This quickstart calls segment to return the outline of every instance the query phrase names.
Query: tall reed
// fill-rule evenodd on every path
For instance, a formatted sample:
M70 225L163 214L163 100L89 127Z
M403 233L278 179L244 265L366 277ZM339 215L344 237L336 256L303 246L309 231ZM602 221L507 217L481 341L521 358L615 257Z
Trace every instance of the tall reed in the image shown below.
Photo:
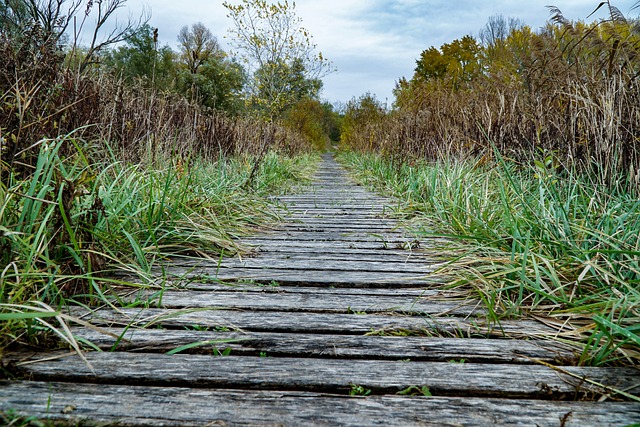
M524 168L505 161L498 155L498 162L449 159L437 162L397 166L377 154L342 154L342 159L355 169L361 179L402 199L425 235L445 235L460 244L455 247L463 256L451 266L451 274L457 276L456 285L474 289L500 318L533 316L558 327L558 338L578 345L582 352L581 361L585 364L636 363L640 361L640 208L639 196L622 191L608 191L578 173L559 172L551 160Z

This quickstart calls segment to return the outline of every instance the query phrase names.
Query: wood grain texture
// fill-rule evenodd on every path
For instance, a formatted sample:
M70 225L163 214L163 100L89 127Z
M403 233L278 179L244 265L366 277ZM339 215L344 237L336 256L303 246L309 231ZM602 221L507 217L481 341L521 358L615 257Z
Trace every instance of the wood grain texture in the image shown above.
M347 298L353 295L360 296L390 296L416 298L417 297L432 297L442 300L450 299L451 300L463 298L469 300L469 296L460 292L437 289L407 288L403 287L391 288L387 287L375 288L333 287L319 286L294 286L265 284L256 284L237 282L209 282L183 281L170 282L177 289L182 289L211 292L226 292L230 291L243 292L251 292L287 294L300 294L333 295Z
M640 422L640 405L629 403L558 402L554 401L440 397L382 396L355 397L305 392L230 390L191 388L128 386L67 383L21 382L0 382L0 408L14 408L20 413L74 422L88 419L111 425L160 427L165 426L185 427L198 426L328 426L354 427L369 426L485 427L494 425L512 427L559 427L561 420L566 420L564 427L620 427ZM76 408L70 413L65 414L63 409Z
M362 253L395 256L420 257L424 262L425 256L425 252L431 251L434 260L441 259L442 256L452 256L440 245L439 252L434 254L433 248L438 246L420 241L420 248L415 248L412 241L405 243L400 247L387 245L386 247L380 243L331 242L315 241L298 242L292 241L272 240L264 238L254 237L243 239L243 243L255 246L259 252L293 252L313 254L341 254Z
M421 337L375 336L299 333L218 332L195 330L139 329L110 328L105 331L111 334L84 328L73 328L74 336L85 339L104 350L116 349L120 351L165 352L190 344L199 342L208 344L195 347L190 352L195 353L210 354L230 349L232 355L258 355L262 352L274 357L304 357L358 359L432 361L475 363L512 363L529 364L534 359L551 363L564 364L574 362L578 359L577 350L553 342L539 341Z
M257 293L219 292L212 293L193 291L177 291L169 290L162 292L154 292L147 295L160 306L164 308L227 308L262 311L292 311L338 313L372 313L391 312L415 315L431 315L476 316L486 313L484 309L479 308L480 301L439 301L434 299L439 296L403 297L384 295L371 296L365 295L350 295L346 296L326 294ZM140 297L133 296L125 299L134 300Z
M213 262L186 262L174 261L173 266L206 268L211 269L271 269L313 271L369 272L408 273L415 275L423 275L432 273L443 266L444 262L430 261L425 261L421 263L392 262L386 261L344 260L313 259L270 257L270 256L264 256L257 258L249 258L223 260L219 263Z
M363 271L338 271L308 270L304 271L296 270L268 268L256 270L257 269L237 268L232 270L204 267L182 267L176 266L172 268L162 267L155 268L151 271L158 277L165 275L169 278L176 278L194 280L202 279L229 281L253 281L257 283L264 283L277 282L290 285L302 285L321 284L329 286L356 287L412 287L440 285L449 280L445 276L434 274L423 274L388 272L383 273Z
M296 241L288 241L270 236L255 236L257 237L243 238L242 243L260 248L262 252L279 251L305 250L310 253L317 252L329 253L332 252L341 253L344 249L349 250L366 251L370 252L374 251L380 254L404 254L409 255L413 253L420 254L422 249L429 249L431 246L423 242L420 243L420 248L414 248L413 240L409 239L396 241L393 243L380 241L376 242L366 241L332 241L318 240ZM439 254L435 254L434 258L437 259Z
M164 288L168 290L178 289L183 290L194 290L204 292L249 292L274 293L332 295L338 295L346 297L351 295L362 296L381 296L428 297L438 297L443 300L448 299L462 298L469 299L468 293L453 290L437 289L429 289L410 287L391 287L369 288L337 287L320 285L312 286L291 285L270 283L265 284L237 281L219 281L175 280L161 279L156 282L156 289ZM135 284L141 288L145 287L143 282L138 277L123 275L119 279Z
M592 398L609 391L590 385L589 381L640 395L640 372L633 368L598 368L562 367L571 376L540 365L528 365L391 361L383 360L358 360L278 357L226 356L114 352L110 353L91 352L84 355L90 366L80 356L72 355L44 362L19 365L19 374L38 381L97 382L111 384L189 387L312 391L349 393L352 383L373 390L378 394L392 394L414 386L428 386L433 395L480 397L539 398L559 400L572 400L583 397Z
M117 326L125 326L130 325L142 327L160 326L170 328L190 328L194 326L213 328L224 328L241 331L338 334L360 334L383 335L400 334L439 335L458 337L482 337L524 339L542 339L552 336L562 337L562 333L539 322L528 320L504 320L498 324L490 322L483 318L472 318L421 316L407 316L383 314L357 314L288 312L266 311L258 313L246 311L205 308L188 310L147 308L143 309L136 308L100 309L91 312L80 308L71 308L68 314L98 325Z

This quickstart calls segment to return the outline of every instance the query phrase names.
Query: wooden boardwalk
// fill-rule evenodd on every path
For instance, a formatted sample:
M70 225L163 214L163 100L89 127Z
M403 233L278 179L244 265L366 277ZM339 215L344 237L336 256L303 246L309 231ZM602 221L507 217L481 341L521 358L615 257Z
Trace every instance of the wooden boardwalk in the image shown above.
M140 303L134 308L101 308L93 312L73 311L104 330L76 328L73 333L106 351L86 353L88 364L76 355L67 355L30 355L11 360L10 369L17 371L24 380L0 381L0 409L55 419L123 425L170 426L282 425L291 426L624 426L640 422L640 404L616 397L609 387L640 395L640 372L632 368L583 368L574 366L577 356L572 348L544 338L557 331L535 320L489 322L481 302L441 287L445 279L434 273L445 260L438 240L418 240L386 215L394 204L355 185L329 155L325 157L313 186L303 194L279 198L287 208L287 220L277 228L244 240L257 248L255 256L221 260L178 260L156 273L177 285L157 291L123 297L123 303Z

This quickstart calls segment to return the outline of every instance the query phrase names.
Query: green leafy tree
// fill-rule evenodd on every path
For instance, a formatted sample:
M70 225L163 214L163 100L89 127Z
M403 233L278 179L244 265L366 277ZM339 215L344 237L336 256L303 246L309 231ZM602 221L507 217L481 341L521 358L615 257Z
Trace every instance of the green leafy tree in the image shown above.
M304 65L301 60L296 59L290 63L283 62L275 63L268 63L256 71L254 78L257 83L257 96L254 96L253 101L260 105L260 100L269 100L273 107L271 111L277 113L304 99L310 98L314 99L317 98L322 87L322 81L319 79L314 79L306 78ZM273 85L277 82L277 87Z
M301 26L301 19L295 15L295 4L287 1L270 4L263 0L243 0L237 5L223 2L234 25L229 31L230 38L236 49L236 55L247 70L249 77L246 88L247 100L272 119L280 115L298 101L306 97L317 97L321 87L321 79L333 70L331 64L321 53L317 52L309 32Z
M233 114L238 114L243 111L244 103L241 98L241 94L245 80L244 72L241 66L235 62L226 58L219 57L209 59L201 64L198 68L198 72L194 74L185 68L179 73L178 88L181 93L202 105Z
M115 69L129 83L135 80L143 81L148 86L153 86L160 89L167 89L171 87L171 82L175 79L176 73L175 54L168 44L158 50L157 45L157 29L145 24L128 38L125 45L111 51L104 55L103 63L106 67Z
M479 55L481 48L475 39L471 36L467 35L460 39L456 39L451 43L442 45L441 50L443 55L448 61L448 73L453 77L456 84L461 81L470 81L477 77L481 69L479 62Z
M4 33L12 38L15 38L21 35L27 27L33 23L33 19L30 14L26 0L0 0L0 27Z
M518 19L506 18L500 14L490 17L479 33L479 41L482 47L480 55L480 61L485 72L498 79L505 82L512 80L523 70L523 58L527 56L527 52L533 41L531 29Z
M323 123L323 127L325 132L329 137L332 142L336 142L340 141L340 129L343 117L330 102L323 102L322 107L324 111Z

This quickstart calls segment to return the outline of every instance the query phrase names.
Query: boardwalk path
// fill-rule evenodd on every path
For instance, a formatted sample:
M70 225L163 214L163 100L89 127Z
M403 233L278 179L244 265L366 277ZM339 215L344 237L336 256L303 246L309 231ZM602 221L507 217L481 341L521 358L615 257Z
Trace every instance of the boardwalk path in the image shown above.
M0 382L0 407L58 419L85 419L122 425L178 426L199 425L336 425L593 426L623 426L640 421L640 404L633 402L592 402L607 391L593 386L594 381L639 394L640 375L636 369L572 368L576 356L571 349L542 338L554 331L535 321L505 321L499 326L488 323L481 303L441 288L442 279L432 272L443 262L435 241L418 241L385 215L389 202L353 184L331 157L326 157L308 193L279 198L288 208L287 221L276 229L245 240L259 249L255 257L219 261L179 261L157 275L166 275L181 287L150 295L149 308L100 309L85 318L125 339L117 340L89 329L78 329L74 332L104 349L118 348L113 352L95 352L86 354L94 372L77 356L67 356L44 362L19 365L29 381ZM202 344L172 356L166 352L196 342ZM554 370L539 362L557 365Z

